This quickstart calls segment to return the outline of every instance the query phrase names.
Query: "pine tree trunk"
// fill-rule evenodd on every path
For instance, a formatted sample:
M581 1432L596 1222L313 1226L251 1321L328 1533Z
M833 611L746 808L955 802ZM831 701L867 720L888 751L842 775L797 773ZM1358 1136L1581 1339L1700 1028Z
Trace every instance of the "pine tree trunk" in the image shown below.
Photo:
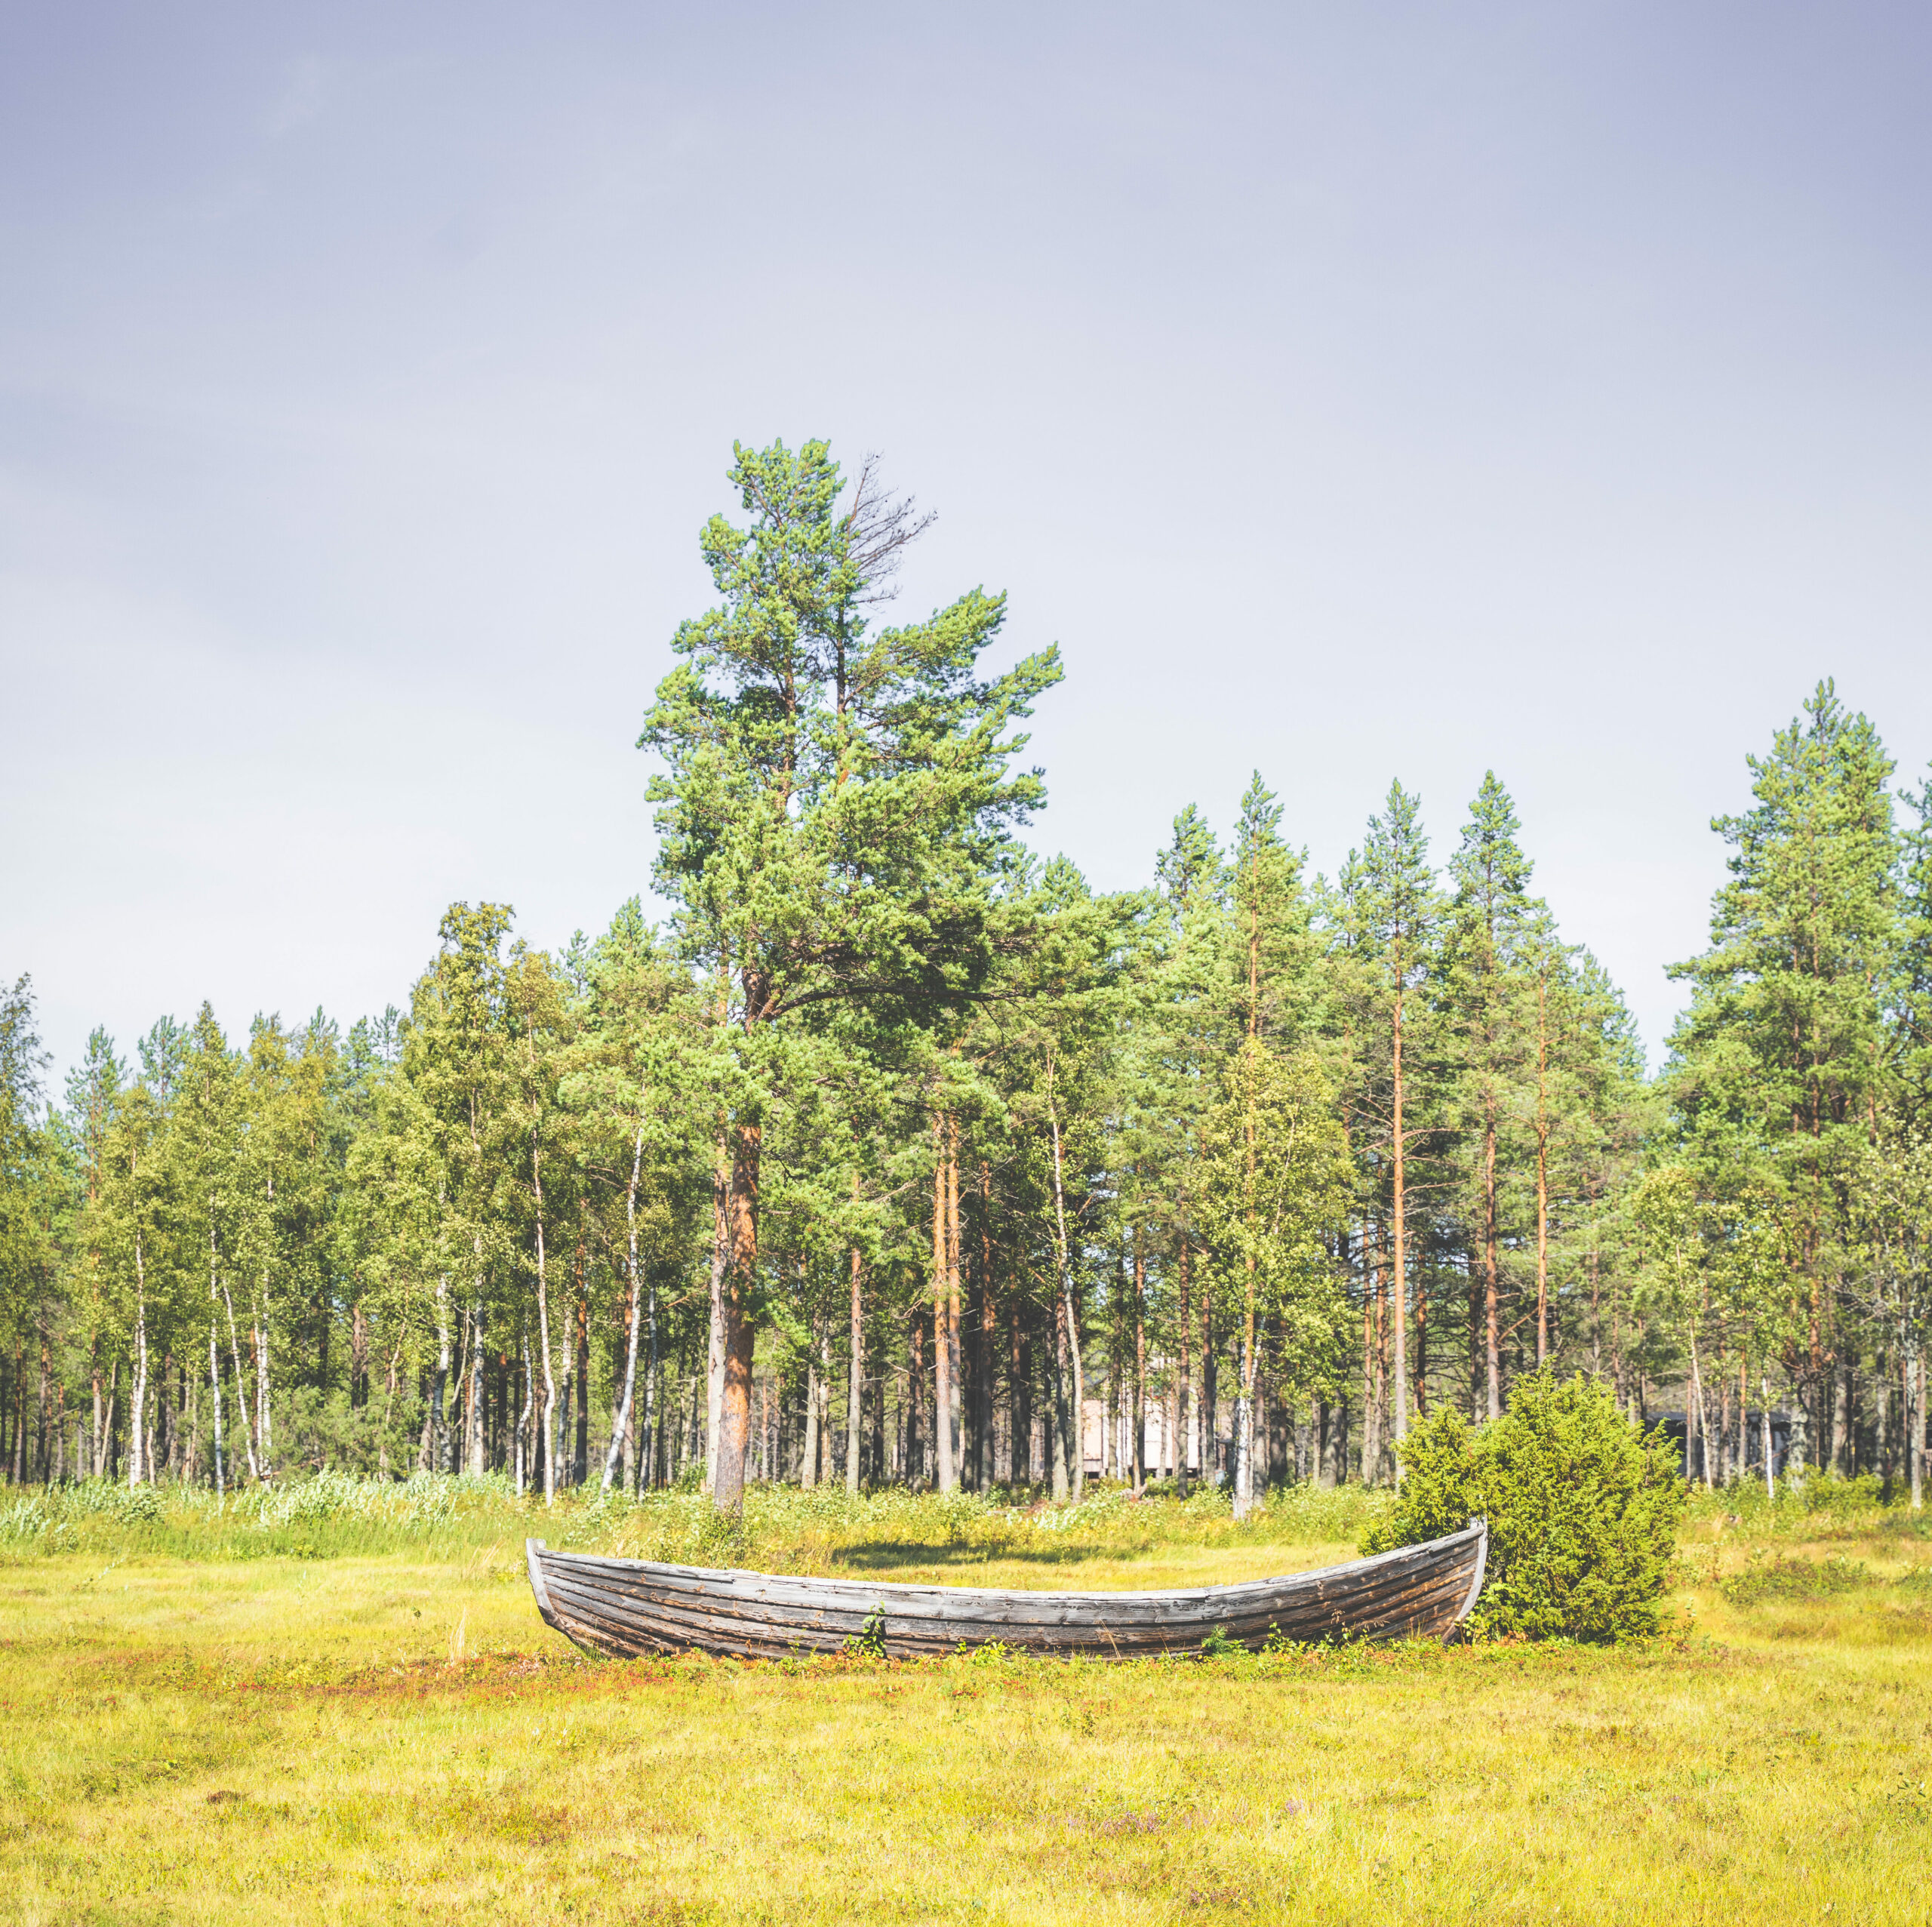
M1546 982L1541 974L1538 981L1538 1039L1537 1191L1537 1366L1543 1370L1549 1356L1548 1205L1547 1162L1549 1128L1546 1103L1547 1042Z
M1389 1304L1392 1341L1392 1436L1398 1446L1406 1436L1408 1408L1408 1381L1407 1342L1406 1158L1403 1048L1404 1004L1399 961L1394 1008L1392 1153L1392 1259ZM1399 1484L1401 1475L1398 1458L1395 1476Z
M861 1448L865 1353L862 1291L862 1259L856 1245L850 1251L850 1316L847 1421L847 1454L845 1482L848 1496L857 1497L861 1488Z
M1361 1464L1361 1483L1371 1487L1379 1482L1380 1440L1378 1421L1380 1399L1377 1370L1381 1282L1379 1256L1371 1254L1367 1236L1364 1240L1363 1334L1362 1347L1364 1402Z
M954 1490L963 1482L964 1466L963 1406L967 1387L963 1369L961 1290L962 1241L960 1224L958 1175L958 1122L950 1113L946 1119L946 1334L949 1368L949 1395L944 1404L944 1428L949 1438Z
M728 1141L721 1134L718 1144L713 1182L714 1223L713 1245L709 1273L709 1324L705 1385L706 1488L715 1488L725 1352L725 1284L731 1257L729 1204L730 1165Z
M1184 1441L1191 1421L1189 1402L1191 1385L1190 1344L1192 1333L1189 1301L1191 1280L1190 1242L1183 1225L1179 1254L1180 1312L1178 1328L1180 1357L1174 1384L1175 1438ZM1189 1463L1184 1446L1177 1443L1174 1454L1177 1495L1185 1501L1189 1491Z
M934 1338L934 1436L938 1488L943 1493L952 1491L956 1484L951 1414L955 1397L953 1378L955 1347L949 1316L949 1289L948 1260L950 1239L947 1208L947 1165L946 1120L937 1115L934 1122L935 1153L932 1205L932 1281Z
M1501 1414L1501 1367L1500 1315L1499 1236L1496 1168L1497 1126L1493 1107L1486 1119L1484 1159L1485 1226L1484 1300L1487 1416L1493 1421Z
M1057 1354L1060 1438L1055 1461L1055 1497L1064 1497L1069 1488L1076 1501L1084 1493L1084 1383L1078 1320L1066 1217L1061 1141L1053 1097L1050 1071L1048 1112L1052 1144L1054 1186L1060 1285L1057 1320Z
M1136 1231L1134 1266L1134 1365L1131 1411L1132 1442L1131 1475L1133 1490L1137 1495L1144 1490L1146 1479L1145 1445L1146 1354L1146 1351L1144 1257L1140 1234Z
M997 1402L995 1395L999 1351L998 1278L994 1232L990 1161L983 1156L980 1162L978 1224L980 1242L980 1354L983 1377L979 1396L981 1433L981 1489L990 1491L997 1482Z
M718 1452L712 1501L718 1510L736 1514L742 1507L750 1444L750 1404L755 1334L750 1307L755 1279L761 1125L741 1122L733 1129L731 1177L727 1199L729 1257L721 1294L723 1366L720 1387Z

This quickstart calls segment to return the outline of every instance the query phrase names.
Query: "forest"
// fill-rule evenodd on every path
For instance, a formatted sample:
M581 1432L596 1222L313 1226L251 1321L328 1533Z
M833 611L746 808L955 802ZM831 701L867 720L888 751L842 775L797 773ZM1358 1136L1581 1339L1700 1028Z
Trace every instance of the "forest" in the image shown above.
M729 1510L753 1480L1078 1495L1089 1478L1223 1487L1238 1517L1273 1485L1389 1485L1411 1423L1444 1406L1488 1418L1539 1368L1600 1377L1633 1418L1681 1414L1687 1473L1703 1483L1871 1473L1920 1503L1932 1168L1932 784L1900 786L1876 728L1823 682L1741 775L1706 950L1675 967L1688 1002L1653 1076L1616 986L1540 896L1509 792L1491 774L1439 851L1398 781L1333 878L1314 874L1260 773L1226 826L1181 807L1141 888L1109 894L1026 840L1047 796L1023 725L1063 677L1054 649L989 672L1005 601L977 589L918 621L888 620L899 562L926 524L909 503L812 443L735 451L740 521L714 516L700 537L717 602L683 624L641 729L657 827L653 924L640 896L555 954L521 940L507 903L452 903L405 1006L357 1020L162 1017L125 1048L100 1029L57 1091L24 974L0 1005L0 1464L14 1482L186 1482L221 1491L322 1470L495 1475L532 1495L699 1485Z

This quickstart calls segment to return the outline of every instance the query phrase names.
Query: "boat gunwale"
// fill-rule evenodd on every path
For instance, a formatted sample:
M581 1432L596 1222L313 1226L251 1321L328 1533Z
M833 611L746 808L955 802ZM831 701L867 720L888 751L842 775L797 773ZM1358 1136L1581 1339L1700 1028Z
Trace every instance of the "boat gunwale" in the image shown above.
M1486 1574L1487 1520L1475 1519L1457 1532L1338 1565L1208 1587L1084 1591L943 1585L929 1582L869 1581L851 1578L771 1573L753 1568L709 1568L549 1548L543 1540L531 1538L525 1544L534 1590L540 1590L540 1559L546 1558L635 1573L656 1573L703 1584L722 1583L736 1590L749 1582L764 1581L783 1585L866 1594L923 1595L955 1601L977 1596L985 1599L1039 1602L1051 1599L1096 1605L1125 1601L1186 1602L1199 1605L1280 1592L1284 1587L1359 1576L1373 1568L1475 1541L1478 1553L1469 1593L1457 1617L1458 1624L1472 1608ZM540 1612L547 1602L539 1590Z

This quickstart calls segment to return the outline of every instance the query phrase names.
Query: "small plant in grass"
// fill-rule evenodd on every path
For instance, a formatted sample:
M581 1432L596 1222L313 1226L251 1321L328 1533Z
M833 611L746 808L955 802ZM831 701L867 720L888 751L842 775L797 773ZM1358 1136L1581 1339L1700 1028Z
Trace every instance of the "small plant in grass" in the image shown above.
M881 1660L888 1657L884 1637L884 1618L882 1605L875 1603L857 1633L846 1639L844 1649L854 1655Z
M1201 1643L1201 1651L1204 1657L1216 1658L1232 1656L1242 1653L1245 1649L1228 1634L1225 1628L1218 1625L1213 1627Z
M1487 1519L1490 1534L1485 1584L1469 1624L1478 1634L1610 1642L1656 1634L1687 1492L1677 1472L1677 1448L1660 1433L1645 1434L1620 1412L1608 1388L1580 1376L1565 1382L1546 1370L1518 1381L1503 1417L1478 1428L1446 1407L1417 1424L1401 1448L1403 1479L1392 1510L1369 1531L1362 1550L1374 1553L1447 1535L1477 1517Z

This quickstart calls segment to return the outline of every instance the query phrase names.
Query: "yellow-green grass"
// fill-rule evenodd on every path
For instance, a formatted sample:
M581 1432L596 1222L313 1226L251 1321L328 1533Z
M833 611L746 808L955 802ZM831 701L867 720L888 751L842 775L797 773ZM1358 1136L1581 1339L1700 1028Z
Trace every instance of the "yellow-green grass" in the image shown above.
M1709 1507L1689 1530L1672 1637L1621 1651L1518 1647L1297 1654L1111 1668L980 1657L918 1666L587 1661L537 1621L512 1535L485 1543L321 1559L189 1559L151 1551L17 1552L0 1575L0 1910L22 1921L648 1920L1926 1922L1932 1913L1932 1618L1923 1539L1879 1526L1762 1543ZM792 1562L907 1577L1097 1587L1232 1578L1346 1556L1347 1544L1189 1520L1171 1510L1081 1535L1010 1525L980 1559L952 1532L921 1545L898 1529L795 1537ZM1736 1577L1769 1556L1786 1562L1781 1592L1743 1605ZM1804 1598L1806 1572L1830 1559L1822 1597Z

